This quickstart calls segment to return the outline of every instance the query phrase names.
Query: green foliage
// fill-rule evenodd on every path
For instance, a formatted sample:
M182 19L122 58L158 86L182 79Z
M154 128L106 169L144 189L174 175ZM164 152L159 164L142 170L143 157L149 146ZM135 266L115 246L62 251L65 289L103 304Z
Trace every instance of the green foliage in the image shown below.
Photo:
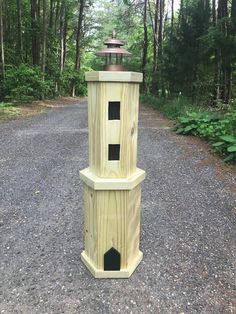
M218 151L228 156L223 160L228 161L236 161L236 137L231 135L225 135L219 137L219 141L215 143L213 143L213 147Z
M140 99L143 104L153 107L155 109L157 109L162 112L165 116L169 118L176 119L181 115L185 114L186 111L196 109L196 107L192 105L191 104L191 100L190 102L189 98L183 97L180 96L173 99L162 98L158 98L151 95L141 95Z
M179 117L179 122L176 128L176 133L186 135L190 134L202 137L210 140L215 150L226 156L225 161L231 160L236 161L236 110L231 110L233 111L220 115L219 113L203 112L188 112L183 116Z
M5 98L13 102L17 102L24 103L30 102L35 99L41 99L42 96L47 97L50 95L52 87L52 82L43 80L42 73L38 67L33 67L25 64L22 64L18 67L11 66L6 72L6 76L4 82L4 86Z
M210 55L205 56L202 52L203 48L199 39L207 33L210 19L210 8L209 1L204 2L202 1L186 1L181 1L181 6L177 22L172 34L170 25L167 29L168 35L164 41L164 55L163 74L167 83L166 86L172 92L182 92L182 94L196 100L200 98L204 98L203 101L207 98L212 97L213 86L212 82L214 77L212 63L210 59Z
M68 68L64 70L61 76L61 93L65 95L67 95L70 91L72 83L73 82L75 82L76 94L78 95L85 96L87 92L87 90L85 80L84 78L85 74L85 70L83 69L82 68L79 72L75 70L70 70L72 69Z
M20 109L16 107L11 103L0 103L0 118L1 120L4 119L11 117L16 116L20 113Z

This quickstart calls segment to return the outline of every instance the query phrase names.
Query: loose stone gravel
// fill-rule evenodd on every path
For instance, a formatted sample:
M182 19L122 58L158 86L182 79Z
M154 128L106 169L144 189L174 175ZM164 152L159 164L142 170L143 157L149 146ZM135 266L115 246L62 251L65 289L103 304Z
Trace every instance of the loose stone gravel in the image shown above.
M168 122L152 109L142 108L140 113L139 144L139 166L147 171L147 177L143 184L142 195L142 215L141 248L145 258L130 279L94 279L81 262L80 255L83 248L83 197L82 184L79 178L79 170L88 166L87 102L82 102L77 104L49 110L49 112L23 121L11 121L0 125L0 259L0 313L8 314L13 313L33 314L60 313L162 313L236 313L235 274L235 205L236 175L229 172L218 158L211 155L205 144L196 139L175 135L169 128Z

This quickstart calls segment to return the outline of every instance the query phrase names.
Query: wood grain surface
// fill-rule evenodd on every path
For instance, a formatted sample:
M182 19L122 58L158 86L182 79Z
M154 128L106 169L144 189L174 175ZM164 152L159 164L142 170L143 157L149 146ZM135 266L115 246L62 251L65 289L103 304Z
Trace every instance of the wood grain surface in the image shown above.
M88 111L89 137L89 164L91 171L99 177L124 178L129 176L136 170L137 156L137 144L138 122L139 98L139 84L135 83L111 83L89 82L88 85L88 97L89 107ZM120 101L120 120L108 120L108 105L109 101ZM108 144L120 144L120 161L108 161Z
M84 225L85 243L85 251L87 255L98 269L103 269L104 265L104 255L110 248L114 247L121 255L121 268L126 269L139 254L140 222L140 207L141 189L139 184L135 189L128 191L96 191L89 187L85 183L84 187L85 221Z

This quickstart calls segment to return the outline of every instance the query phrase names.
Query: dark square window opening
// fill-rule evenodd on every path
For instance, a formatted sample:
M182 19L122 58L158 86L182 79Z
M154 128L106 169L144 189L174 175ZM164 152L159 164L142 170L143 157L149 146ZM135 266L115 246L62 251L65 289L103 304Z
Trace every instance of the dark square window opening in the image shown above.
M118 101L109 101L108 106L109 104L108 109L108 119L111 120L120 120L120 102Z
M118 144L109 144L108 156L108 160L119 160L120 158L120 145Z

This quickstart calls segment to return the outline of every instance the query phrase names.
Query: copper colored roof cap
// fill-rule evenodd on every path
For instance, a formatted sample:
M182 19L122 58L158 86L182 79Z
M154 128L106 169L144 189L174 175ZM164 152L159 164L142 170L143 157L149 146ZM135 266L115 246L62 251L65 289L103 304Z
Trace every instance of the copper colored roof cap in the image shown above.
M106 45L111 45L124 46L124 43L121 41L115 38L110 38L112 39L109 39L103 43Z
M124 49L122 48L105 48L100 51L96 53L96 55L101 56L105 56L111 54L119 54L125 56L129 56L132 54L130 53Z
M124 43L123 42L117 39L116 40L116 35L115 31L113 31L112 36L112 38L103 43L107 45L107 48L105 48L100 51L96 53L96 55L101 56L105 56L111 54L119 54L125 56L130 56L131 54L126 50L122 48L119 47L124 45Z

